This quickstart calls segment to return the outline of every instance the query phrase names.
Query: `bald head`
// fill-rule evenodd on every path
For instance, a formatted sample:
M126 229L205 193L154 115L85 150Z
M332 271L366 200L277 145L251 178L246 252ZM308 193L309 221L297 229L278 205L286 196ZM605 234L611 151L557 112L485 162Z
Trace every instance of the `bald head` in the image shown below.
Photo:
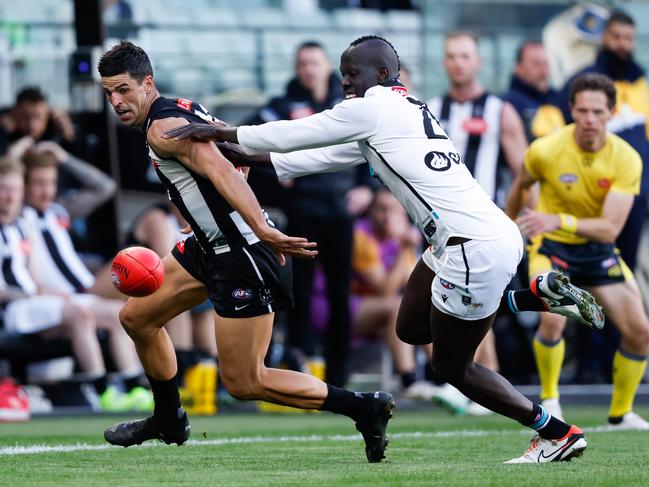
M365 36L353 41L342 56L349 55L355 61L376 69L383 67L387 68L389 79L398 78L400 66L399 59L395 49L387 40L376 36Z
M389 42L382 38L374 36L366 36L353 41L343 53L341 57L340 71L343 78L343 88L348 98L355 97L362 97L369 88L399 77L399 59L397 53Z

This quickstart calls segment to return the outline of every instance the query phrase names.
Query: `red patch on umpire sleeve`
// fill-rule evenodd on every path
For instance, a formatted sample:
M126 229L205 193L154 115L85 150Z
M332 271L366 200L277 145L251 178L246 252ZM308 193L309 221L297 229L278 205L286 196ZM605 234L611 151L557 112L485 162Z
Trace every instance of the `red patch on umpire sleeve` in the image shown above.
M188 111L190 111L192 106L192 101L187 99L179 98L177 100L177 106L184 109Z
M598 180L598 183L599 187L604 188L609 188L611 185L611 180L603 178L602 178Z
M185 250L185 240L181 240L176 243L176 247L178 251L182 254L184 254Z

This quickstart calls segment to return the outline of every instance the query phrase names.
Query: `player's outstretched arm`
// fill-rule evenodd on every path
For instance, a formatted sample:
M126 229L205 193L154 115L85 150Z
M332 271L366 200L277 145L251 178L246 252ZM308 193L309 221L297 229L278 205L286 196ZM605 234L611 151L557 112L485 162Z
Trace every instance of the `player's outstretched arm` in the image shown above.
M196 139L239 143L246 154L256 154L269 152L283 153L329 146L364 140L374 135L383 116L383 108L380 100L364 97L344 101L329 110L296 120L279 120L256 126L246 126L226 128L214 125L194 124L167 130L162 137L183 140L190 137Z
M272 248L278 255L280 262L284 262L284 255L313 258L317 253L314 249L317 245L304 238L287 236L269 225L255 196L245 179L219 151L214 144L192 140L183 140L165 139L160 135L164 132L187 122L183 119L173 118L154 121L147 135L148 142L156 153L163 157L176 157L185 165L200 175L210 180L219 192L242 217L260 239Z
M223 125L199 123L188 123L190 124L181 125L170 130L163 134L163 138L181 140L192 139L203 141L230 142L238 144L237 135L237 127L228 127Z

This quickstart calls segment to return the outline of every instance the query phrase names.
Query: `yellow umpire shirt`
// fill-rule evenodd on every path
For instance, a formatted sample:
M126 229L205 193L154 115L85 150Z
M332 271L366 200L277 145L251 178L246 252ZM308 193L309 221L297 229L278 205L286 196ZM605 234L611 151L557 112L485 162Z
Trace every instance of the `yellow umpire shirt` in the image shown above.
M525 166L530 175L540 183L540 194L537 206L539 212L551 214L568 213L580 218L596 218L601 216L604 201L609 191L613 191L634 196L639 194L642 169L642 162L638 153L626 142L616 135L608 133L604 147L596 152L586 152L579 148L574 139L574 124L571 124L554 133L536 140L530 146L525 155ZM542 235L543 237L563 243L572 244L582 244L589 241L585 238L560 230Z

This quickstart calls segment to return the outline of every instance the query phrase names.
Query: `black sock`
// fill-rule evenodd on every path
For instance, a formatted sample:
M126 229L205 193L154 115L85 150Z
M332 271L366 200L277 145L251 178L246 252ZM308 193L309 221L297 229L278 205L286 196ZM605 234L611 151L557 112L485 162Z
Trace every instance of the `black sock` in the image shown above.
M546 311L546 307L543 301L539 298L529 289L520 289L514 291L506 290L501 298L500 305L498 309L498 315L512 315L524 311L538 311L536 312Z
M177 367L178 367L177 375L179 383L179 385L184 385L184 380L185 372L190 368L197 364L200 360L200 355L196 351L192 350L176 350Z
M179 412L181 407L176 375L171 379L163 381L159 381L147 375L153 393L155 405L154 408L154 416L162 421L177 420L179 416Z
M402 373L400 375L402 386L404 389L409 387L414 383L416 382L416 372L414 371L410 371L412 372Z
M370 411L371 403L371 399L375 393L364 393L354 392L336 387L327 383L328 394L320 410L333 412L333 413L345 415L358 422Z
M139 373L132 376L125 376L122 378L126 391L130 391L137 387L141 387L148 388L148 384L146 379L143 373Z
M559 439L565 437L568 433L570 429L570 426L564 422L550 415L541 405L533 404L533 409L531 415L525 420L520 423L526 426L536 430L542 438L549 439Z
M91 380L91 382L93 386L99 395L103 394L107 389L108 387L108 382L107 375L105 374L103 375Z

